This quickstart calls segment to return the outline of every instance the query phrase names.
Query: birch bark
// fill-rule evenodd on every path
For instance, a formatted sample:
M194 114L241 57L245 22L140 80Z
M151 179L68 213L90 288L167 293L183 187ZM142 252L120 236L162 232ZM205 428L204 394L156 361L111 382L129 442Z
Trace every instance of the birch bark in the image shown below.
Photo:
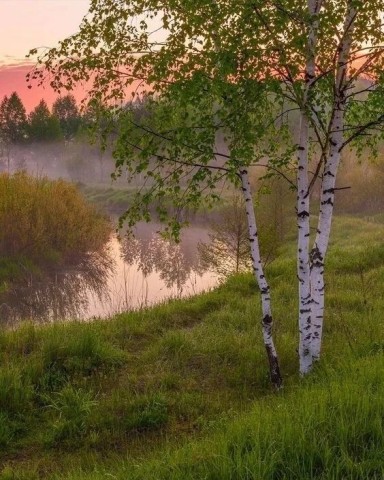
M254 275L261 293L262 313L262 330L264 343L266 350L269 363L271 382L277 388L282 387L282 379L277 354L274 343L272 334L273 320L271 308L270 288L265 277L261 260L256 220L250 183L248 176L248 172L245 168L239 172L241 177L243 197L245 201L251 254Z
M309 247L310 235L310 213L308 172L309 144L309 112L308 103L310 99L310 93L315 79L316 71L315 59L317 39L318 21L318 14L322 5L322 0L308 0L308 9L310 17L310 23L308 37L308 44L307 59L305 71L305 85L301 107L300 122L300 134L297 154L298 158L297 185L298 189L297 202L297 219L298 235L297 258L297 272L299 283L299 352L300 372L303 376L311 370L312 364L311 344L312 338L312 303Z
M352 42L356 14L356 10L350 3L346 14L342 39L340 44L336 70L335 93L333 116L330 123L329 138L329 149L325 164L321 187L320 206L316 238L310 255L311 265L311 293L313 302L312 309L313 320L311 329L312 337L312 358L317 361L320 357L324 316L325 285L324 278L324 264L329 242L333 213L336 178L341 156L343 142L344 116L346 103L345 88L347 78L349 58Z
M258 233L255 213L250 182L249 181L247 169L242 169L239 173L241 178L243 197L245 201L249 238L253 270L261 294L262 314L262 329L263 339L266 350L269 365L270 377L272 383L276 389L282 388L282 378L276 349L274 343L272 334L273 320L271 308L270 288L265 277L262 265L258 237ZM220 50L218 39L214 35L214 42L216 53ZM216 132L215 144L217 151L220 151L218 134ZM226 141L221 143L227 148Z
M310 226L309 222L308 167L308 136L309 128L307 115L303 112L301 116L300 134L300 138L298 150L298 166L297 183L298 187L297 204L298 249L297 252L297 272L299 283L299 351L300 373L305 374L310 370L312 365L311 348L311 305L312 301L311 297L310 280L309 249L309 244Z

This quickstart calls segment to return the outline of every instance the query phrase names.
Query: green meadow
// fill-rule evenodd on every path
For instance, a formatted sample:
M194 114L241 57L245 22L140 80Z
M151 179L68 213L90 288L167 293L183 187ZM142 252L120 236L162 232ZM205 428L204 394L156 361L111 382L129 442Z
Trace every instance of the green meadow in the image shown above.
M275 336L285 383L282 391L276 392L270 386L260 327L260 304L255 282L251 275L235 276L213 291L194 297L90 323L70 322L39 326L26 323L12 330L1 330L0 342L0 479L108 480L195 480L384 479L384 226L382 216L367 218L337 217L327 264L326 326L322 359L311 375L304 379L298 376L296 276L294 239L290 240L277 259L268 266L267 273L271 285L275 322Z

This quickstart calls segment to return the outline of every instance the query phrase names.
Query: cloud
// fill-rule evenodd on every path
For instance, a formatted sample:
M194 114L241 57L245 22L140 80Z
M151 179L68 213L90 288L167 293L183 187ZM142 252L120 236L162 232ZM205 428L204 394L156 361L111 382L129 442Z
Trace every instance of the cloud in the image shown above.
M16 69L20 69L24 71L24 69L31 69L34 64L32 61L29 62L24 59L22 59L14 57L7 56L3 59L5 60L0 59L0 71L11 69L16 70Z

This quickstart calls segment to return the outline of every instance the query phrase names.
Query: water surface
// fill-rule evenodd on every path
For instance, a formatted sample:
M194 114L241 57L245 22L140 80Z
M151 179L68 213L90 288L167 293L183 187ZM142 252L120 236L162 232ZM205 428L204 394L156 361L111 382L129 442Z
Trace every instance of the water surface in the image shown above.
M3 322L12 324L24 319L30 319L41 322L62 319L91 319L97 317L108 317L120 312L142 308L173 298L179 298L189 296L211 288L219 282L215 273L202 270L197 250L198 241L208 241L208 230L198 226L191 226L183 232L181 242L177 244L165 241L157 233L160 227L157 223L138 224L134 237L118 238L113 234L103 251L90 254L79 260L76 265L70 265L58 270L47 272L43 279L27 275L22 284L16 286L1 300L0 313Z

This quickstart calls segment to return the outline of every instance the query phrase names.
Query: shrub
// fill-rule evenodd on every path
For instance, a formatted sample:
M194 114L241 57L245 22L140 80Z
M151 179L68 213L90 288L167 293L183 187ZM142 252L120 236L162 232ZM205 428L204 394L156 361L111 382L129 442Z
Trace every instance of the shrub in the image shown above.
M103 216L97 212L93 206L87 204L75 186L62 180L53 180L32 177L23 172L12 175L0 174L0 280L7 281L13 280L22 274L26 269L38 271L43 267L60 264L73 259L84 253L99 251L110 235L110 225Z

